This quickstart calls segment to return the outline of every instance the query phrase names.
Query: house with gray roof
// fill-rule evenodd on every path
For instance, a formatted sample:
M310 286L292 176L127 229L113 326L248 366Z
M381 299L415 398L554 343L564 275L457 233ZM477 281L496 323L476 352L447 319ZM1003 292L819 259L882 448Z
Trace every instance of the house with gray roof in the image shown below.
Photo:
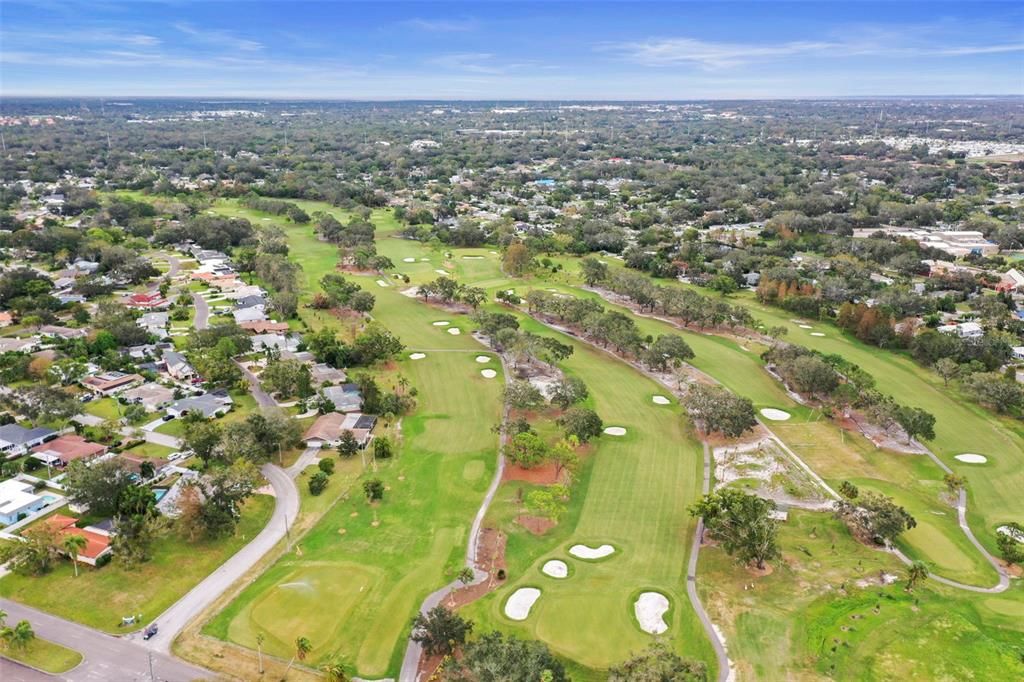
M17 424L0 425L0 452L9 457L19 456L26 453L29 449L57 436L57 432L49 428L41 427L28 429Z
M198 414L208 419L225 414L231 409L233 401L229 395L223 394L208 393L198 396L185 398L174 402L166 409L167 415L178 418L188 414Z

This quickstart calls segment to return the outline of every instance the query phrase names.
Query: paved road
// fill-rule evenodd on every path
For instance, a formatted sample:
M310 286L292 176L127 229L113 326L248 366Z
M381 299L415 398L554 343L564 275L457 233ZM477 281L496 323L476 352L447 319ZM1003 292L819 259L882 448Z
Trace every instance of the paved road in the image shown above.
M155 620L159 625L159 635L145 643L138 632L128 637L138 640L139 645L157 652L169 653L171 644L184 627L240 578L282 539L294 522L299 510L299 495L292 479L283 469L271 464L265 464L261 470L274 489L276 500L275 509L269 522L257 536Z
M0 609L7 611L9 624L28 619L38 636L78 651L84 655L84 660L78 667L58 677L41 678L39 674L18 666L11 666L14 672L8 677L8 665L0 669L0 677L5 681L48 679L63 679L75 682L115 682L148 681L152 679L174 682L215 679L215 675L203 669L183 662L161 653L152 652L128 639L111 636L81 625L70 622L9 600L0 600ZM154 678L150 678L150 657L151 655Z
M276 401L267 393L263 390L257 377L251 371L241 364L236 362L250 386L250 391L259 406L263 408L274 408L278 407Z
M198 330L207 329L208 327L209 308L208 304L204 298L196 293L192 293L192 298L196 312L193 324L194 328Z
M478 541L482 523L500 485L504 470L505 462L502 451L507 438L506 428L509 414L508 406L505 406L502 420L495 474L474 519L470 532L466 555L466 565L473 570L474 580L470 584L475 585L487 579L489 574L477 567L477 557ZM403 659L398 682L416 682L418 669L423 650L422 645L410 639ZM453 591L466 586L457 579L430 594L421 605L420 613L424 615L436 606ZM506 386L511 381L503 358L500 354Z
M178 273L180 269L180 262L178 258L173 256L168 256L169 269L165 276L170 279L173 279Z

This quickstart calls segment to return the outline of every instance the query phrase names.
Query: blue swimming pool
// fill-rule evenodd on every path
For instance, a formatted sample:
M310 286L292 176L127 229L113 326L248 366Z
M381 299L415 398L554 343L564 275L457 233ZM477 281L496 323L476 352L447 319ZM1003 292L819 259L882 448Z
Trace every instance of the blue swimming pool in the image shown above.
M155 488L154 491L156 501L159 502L167 492L168 489L164 488Z
M41 498L46 505L49 505L57 501L59 498L53 495L46 494L41 496Z

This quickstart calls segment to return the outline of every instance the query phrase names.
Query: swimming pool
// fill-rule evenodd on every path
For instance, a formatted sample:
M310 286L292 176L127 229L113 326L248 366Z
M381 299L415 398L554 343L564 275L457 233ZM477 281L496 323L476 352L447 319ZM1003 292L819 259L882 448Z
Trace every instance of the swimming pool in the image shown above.
M168 489L164 488L155 488L154 491L156 501L159 502L164 496L167 493Z
M47 505L52 504L60 499L59 497L50 494L46 494L41 496L42 501Z

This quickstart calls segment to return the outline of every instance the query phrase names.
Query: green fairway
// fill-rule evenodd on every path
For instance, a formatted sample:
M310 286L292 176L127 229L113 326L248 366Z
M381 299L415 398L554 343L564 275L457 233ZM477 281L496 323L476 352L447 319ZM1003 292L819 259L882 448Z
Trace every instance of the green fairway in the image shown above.
M24 647L20 648L11 646L0 645L0 657L5 657L51 674L58 675L74 668L83 660L83 655L76 651L47 640L36 637Z
M122 616L142 613L144 624L159 615L260 532L270 517L273 507L273 498L257 494L248 500L244 508L241 521L234 535L224 539L190 542L185 537L174 532L157 540L154 544L151 560L131 569L122 568L116 561L97 570L83 565L77 578L69 561L59 561L51 573L41 576L26 576L11 574L0 581L0 596L21 602L56 615L111 633L122 634L126 631L119 627Z
M207 625L205 632L253 648L257 632L266 635L265 651L288 657L295 636L308 636L314 644L313 663L340 655L362 675L376 677L395 673L402 654L410 620L425 595L452 579L462 560L470 523L493 473L497 438L489 428L499 420L501 378L482 379L474 352L435 352L418 361L404 360L400 370L418 390L418 408L402 422L403 441L397 459L379 463L378 475L389 488L382 503L370 507L356 489L349 500L337 503L299 544L300 551L286 555ZM413 300L404 299L409 312L422 306ZM449 344L475 341L446 335ZM467 479L466 469L479 472Z

